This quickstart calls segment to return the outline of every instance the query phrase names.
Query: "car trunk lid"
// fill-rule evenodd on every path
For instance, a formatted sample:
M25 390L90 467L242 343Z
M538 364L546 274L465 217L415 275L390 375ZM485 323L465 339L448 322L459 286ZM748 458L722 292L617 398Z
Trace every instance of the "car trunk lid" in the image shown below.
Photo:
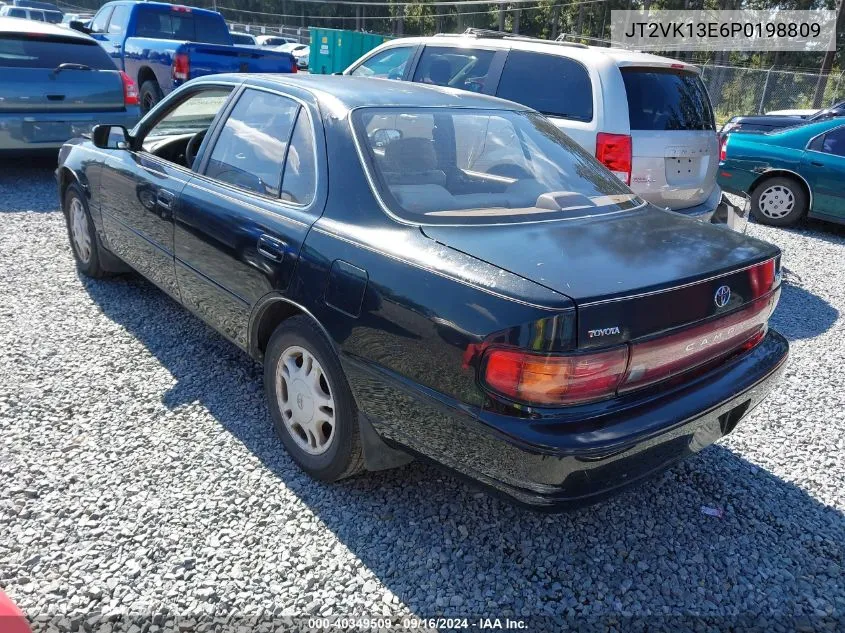
M573 298L578 308L578 348L596 348L649 337L730 313L748 306L776 284L774 279L768 282L754 265L769 262L774 277L780 250L772 245L647 206L639 209L600 217L583 217L553 222L479 226L425 226L422 231L432 239L538 283Z
M715 187L718 162L718 141L712 111L705 87L697 73L686 68L625 66L620 68L627 93L632 151L631 187L640 195L657 206L678 210L701 204L709 197Z

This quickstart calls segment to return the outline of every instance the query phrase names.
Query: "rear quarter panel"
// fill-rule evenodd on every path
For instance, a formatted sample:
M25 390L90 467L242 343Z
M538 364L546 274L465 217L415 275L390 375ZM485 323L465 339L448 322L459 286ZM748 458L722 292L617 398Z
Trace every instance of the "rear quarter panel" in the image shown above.
M133 80L138 81L142 69L147 68L153 71L156 79L164 94L169 93L175 87L172 80L171 71L174 56L186 45L182 42L149 38L129 37L124 41L124 62L125 70Z
M718 182L725 190L743 193L749 193L756 180L768 171L782 169L798 173L804 153L803 148L789 147L762 135L737 132L729 136L727 151L727 159L720 164L718 172Z

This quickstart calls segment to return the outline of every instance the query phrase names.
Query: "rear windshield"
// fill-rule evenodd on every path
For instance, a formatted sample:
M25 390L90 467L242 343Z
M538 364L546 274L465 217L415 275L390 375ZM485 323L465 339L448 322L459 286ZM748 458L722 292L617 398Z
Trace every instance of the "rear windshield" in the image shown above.
M180 40L196 42L227 45L232 42L224 20L215 16L206 14L196 14L185 11L164 11L145 9L140 11L137 19L136 34L139 37Z
M43 13L45 17L47 22L55 24L61 24L63 17L63 13L56 11L44 11Z
M447 224L496 223L549 220L626 210L643 203L610 172L542 116L537 113L476 109L416 108L365 108L353 111L353 122L360 147L364 148L366 165L382 199L391 211L414 222Z
M232 40L235 44L248 45L254 45L255 41L253 37L249 35L245 34L235 33L231 33Z
M49 37L39 38L31 36L22 37L18 34L8 33L0 33L0 66L22 68L46 68L53 69L64 63L82 64L97 70L116 70L112 60L96 41L77 38Z
M621 68L622 74L627 94L629 110L630 128L634 130L715 130L715 124L711 106L706 90L699 76L695 73L668 69L642 68Z

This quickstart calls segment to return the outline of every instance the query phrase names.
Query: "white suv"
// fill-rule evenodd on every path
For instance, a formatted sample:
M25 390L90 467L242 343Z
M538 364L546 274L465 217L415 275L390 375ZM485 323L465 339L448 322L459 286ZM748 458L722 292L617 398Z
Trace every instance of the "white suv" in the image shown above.
M502 33L469 29L465 34L397 39L382 44L349 66L344 75L383 77L435 84L494 95L526 105L546 115L553 123L601 161L640 196L653 204L701 219L729 223L732 227L743 230L747 211L724 199L716 182L719 148L712 107L697 67L673 60L643 53L522 37Z

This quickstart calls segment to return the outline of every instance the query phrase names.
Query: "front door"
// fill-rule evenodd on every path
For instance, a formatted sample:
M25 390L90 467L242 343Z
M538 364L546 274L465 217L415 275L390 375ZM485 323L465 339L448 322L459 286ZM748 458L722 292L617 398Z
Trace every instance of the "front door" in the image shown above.
M134 139L134 150L114 150L106 161L101 181L101 208L105 232L109 246L117 255L172 296L179 299L174 266L173 218L179 204L179 197L192 174L188 164L193 154L231 92L231 88L207 87L180 100L149 125L141 126L140 138Z
M813 140L804 155L801 170L810 186L813 198L811 214L828 216L833 219L845 221L845 150L845 125L829 131Z
M276 93L250 88L242 93L203 156L199 158L198 174L192 178L184 189L176 216L175 242L176 270L183 303L235 343L246 349L249 318L252 308L259 299L271 291L285 292L292 279L302 243L311 225L321 214L323 195L318 195L316 111L291 98Z

